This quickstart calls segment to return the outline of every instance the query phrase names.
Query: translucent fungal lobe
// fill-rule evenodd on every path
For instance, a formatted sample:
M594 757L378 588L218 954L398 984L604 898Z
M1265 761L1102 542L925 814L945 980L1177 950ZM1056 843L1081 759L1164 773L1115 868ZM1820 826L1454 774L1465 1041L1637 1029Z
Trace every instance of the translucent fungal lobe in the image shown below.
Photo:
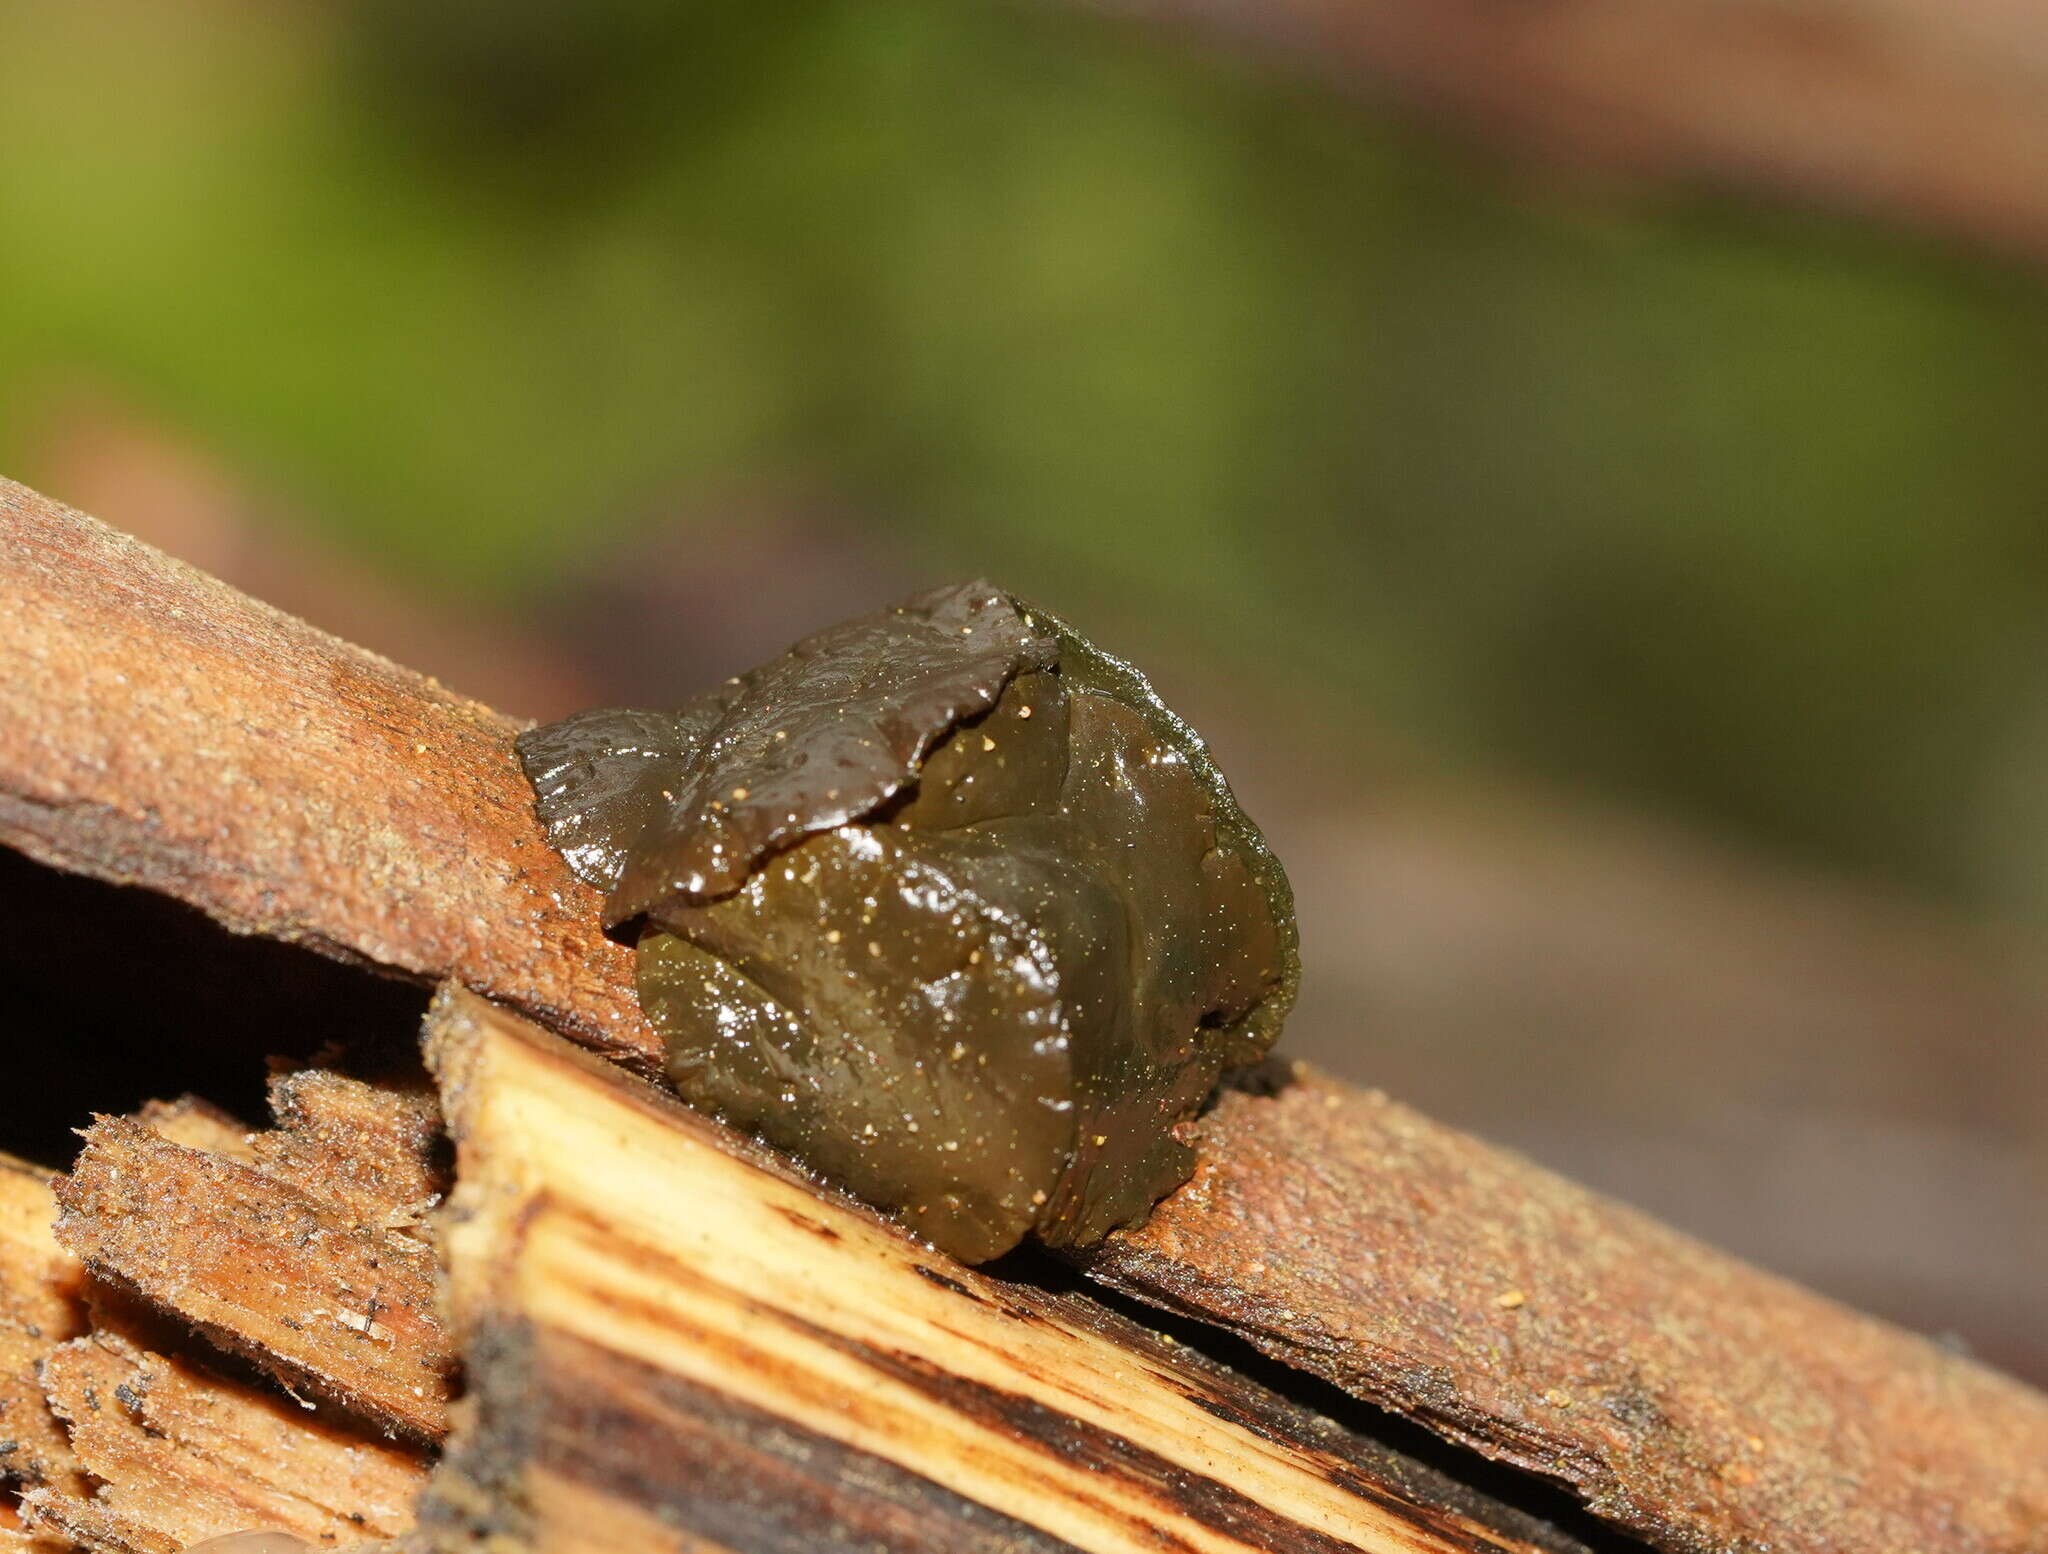
M946 587L815 635L768 664L670 712L599 709L526 733L518 745L547 835L578 875L606 893L606 925L635 936L641 1004L666 1044L668 1077L685 1099L775 1144L963 1260L987 1260L1032 1233L1051 1245L1083 1245L1142 1217L1193 1168L1174 1127L1203 1102L1223 1069L1255 1060L1270 1046L1295 992L1298 949L1286 877L1195 735L1129 666L1095 649L1051 616L979 583Z

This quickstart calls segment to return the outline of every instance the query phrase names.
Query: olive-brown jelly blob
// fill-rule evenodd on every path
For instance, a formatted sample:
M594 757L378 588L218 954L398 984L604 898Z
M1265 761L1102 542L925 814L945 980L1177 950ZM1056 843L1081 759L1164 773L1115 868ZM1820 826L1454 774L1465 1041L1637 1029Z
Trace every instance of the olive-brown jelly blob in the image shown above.
M1200 1104L1225 1066L1255 1060L1275 1035L1297 979L1294 929L1284 876L1195 737L1136 674L1050 619L978 584L940 591L826 633L673 715L604 711L532 732L520 744L551 837L583 876L611 893L608 918L636 923L640 1001L666 1046L668 1077L685 1099L776 1144L965 1261L995 1257L1032 1232L1050 1244L1085 1244L1143 1215L1193 1168L1174 1127Z

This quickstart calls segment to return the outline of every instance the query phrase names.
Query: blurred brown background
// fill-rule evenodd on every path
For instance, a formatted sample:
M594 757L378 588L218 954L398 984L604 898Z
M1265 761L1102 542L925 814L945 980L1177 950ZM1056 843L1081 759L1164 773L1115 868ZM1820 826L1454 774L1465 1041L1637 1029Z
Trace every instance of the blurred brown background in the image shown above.
M1297 880L1310 969L1290 1046L1817 1286L2048 1381L2048 613L2048 28L2028 8L1909 0L1565 0L1538 8L1346 0L1074 6L959 0L723 5L0 3L0 468L293 610L520 714L681 697L819 625L934 579L982 572L1051 604L1144 665L1211 738Z

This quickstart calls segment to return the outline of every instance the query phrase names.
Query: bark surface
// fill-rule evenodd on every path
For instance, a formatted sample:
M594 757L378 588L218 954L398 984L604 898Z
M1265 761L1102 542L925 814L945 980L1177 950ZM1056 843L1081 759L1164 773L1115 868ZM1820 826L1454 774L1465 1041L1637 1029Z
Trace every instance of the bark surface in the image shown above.
M1984 1366L1713 1251L1644 1216L1398 1105L1301 1067L1272 1095L1228 1093L1198 1127L1198 1175L1143 1228L1117 1234L1088 1261L1092 1275L1134 1296L1233 1329L1264 1351L1500 1459L1570 1485L1596 1512L1660 1546L1694 1553L1941 1549L2006 1554L2048 1548L2048 1398Z
M1203 1127L1197 1178L1091 1265L1097 1278L1233 1329L1275 1354L1578 1491L1622 1526L1667 1548L2034 1554L2048 1544L2048 1400L1983 1368L1756 1271L1368 1092L1300 1075L1273 1095L1229 1095ZM600 902L541 841L510 747L513 725L423 679L306 627L18 486L0 484L0 641L16 669L0 681L0 838L55 866L174 894L240 931L272 934L407 976L457 978L585 1044L646 1067L656 1054L632 998L629 957L597 932Z

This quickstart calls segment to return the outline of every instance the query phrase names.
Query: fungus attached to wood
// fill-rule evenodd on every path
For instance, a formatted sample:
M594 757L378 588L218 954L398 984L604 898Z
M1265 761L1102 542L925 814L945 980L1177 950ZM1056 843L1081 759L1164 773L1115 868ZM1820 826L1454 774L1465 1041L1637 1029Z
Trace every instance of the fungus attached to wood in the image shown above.
M686 1099L784 1148L965 1261L987 1260L1034 1232L1049 1245L1083 1245L1142 1217L1193 1168L1175 1127L1202 1103L1224 1068L1257 1060L1270 1046L1294 994L1298 963L1291 900L1282 868L1236 803L1199 736L1161 702L1143 677L1046 614L977 582L941 589L831 629L673 712L600 709L527 733L518 744L549 837L580 876L607 892L606 925L636 934L641 1004L665 1043L667 1076Z

